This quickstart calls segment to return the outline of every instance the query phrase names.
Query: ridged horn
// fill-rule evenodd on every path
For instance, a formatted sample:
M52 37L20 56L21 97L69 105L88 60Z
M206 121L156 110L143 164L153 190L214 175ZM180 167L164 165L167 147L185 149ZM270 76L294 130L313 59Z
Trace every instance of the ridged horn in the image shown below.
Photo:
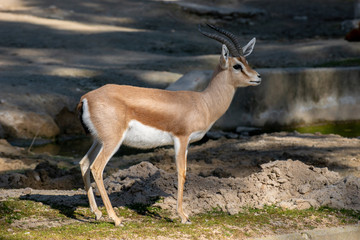
M204 34L203 35L213 39L217 41L226 45L226 46L229 50L231 55L235 57L239 57L241 56L239 52L237 50L233 42L230 41L226 38L217 34L215 34L203 31L201 28L201 25L199 25L198 29L200 33Z
M215 26L211 24L208 24L206 25L218 32L224 35L230 39L232 41L240 55L243 56L243 50L240 44L238 37L231 32L220 28Z

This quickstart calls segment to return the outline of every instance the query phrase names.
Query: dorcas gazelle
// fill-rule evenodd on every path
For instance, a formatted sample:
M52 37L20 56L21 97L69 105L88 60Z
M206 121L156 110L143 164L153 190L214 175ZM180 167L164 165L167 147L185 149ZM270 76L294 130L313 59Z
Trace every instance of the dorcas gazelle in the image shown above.
M245 58L252 53L255 43L255 37L242 48L237 37L230 32L208 24L210 28L214 29L215 33L204 32L199 26L199 31L206 36L222 43L222 50L219 62L208 86L203 92L183 91L173 91L109 84L89 92L81 97L78 107L80 119L84 127L93 136L93 144L87 153L80 162L81 170L91 209L95 214L97 219L101 218L102 214L98 209L90 182L90 171L93 176L109 216L117 225L121 225L121 220L115 213L111 204L103 183L103 170L110 159L122 144L133 147L143 149L166 145L174 145L178 178L177 210L182 223L189 223L189 219L183 210L183 192L186 174L187 158L187 150L189 143L200 140L211 127L227 110L238 87L257 86L261 81L260 75L249 66Z

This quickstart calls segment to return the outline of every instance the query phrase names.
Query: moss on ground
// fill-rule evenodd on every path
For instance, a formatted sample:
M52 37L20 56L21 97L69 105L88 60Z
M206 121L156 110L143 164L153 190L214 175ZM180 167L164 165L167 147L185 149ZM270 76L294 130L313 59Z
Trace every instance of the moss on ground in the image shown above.
M135 239L156 238L161 236L165 239L240 239L252 236L260 236L264 234L275 234L293 232L297 230L311 229L319 227L331 227L358 223L360 219L360 212L348 210L338 210L324 207L319 209L297 210L285 210L275 206L266 206L262 209L245 208L238 214L232 215L216 210L191 217L192 225L182 225L177 217L173 221L169 213L158 208L149 206L138 205L116 208L118 215L125 218L123 227L117 227L108 219L97 221L93 220L93 215L88 207L80 206L67 211L63 208L51 206L38 202L28 200L10 199L0 202L0 239L109 239L113 238L120 239ZM25 224L28 219L36 220L40 219L45 224L34 227ZM48 226L49 222L58 224ZM102 206L101 210L106 213Z
M307 126L301 126L294 129L295 130L301 133L314 133L319 132L323 134L336 134L340 135L344 137L356 137L360 136L360 122L358 121L352 121L348 122L344 121L345 122L338 122L324 123Z

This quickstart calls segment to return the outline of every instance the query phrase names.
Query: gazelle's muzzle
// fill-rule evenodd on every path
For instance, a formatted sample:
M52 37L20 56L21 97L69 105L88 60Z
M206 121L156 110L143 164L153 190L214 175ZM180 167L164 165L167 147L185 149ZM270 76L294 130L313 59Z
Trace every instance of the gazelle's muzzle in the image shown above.
M250 82L252 86L255 86L260 85L261 81L262 81L261 76L260 74L257 74L257 78L255 80L251 80Z

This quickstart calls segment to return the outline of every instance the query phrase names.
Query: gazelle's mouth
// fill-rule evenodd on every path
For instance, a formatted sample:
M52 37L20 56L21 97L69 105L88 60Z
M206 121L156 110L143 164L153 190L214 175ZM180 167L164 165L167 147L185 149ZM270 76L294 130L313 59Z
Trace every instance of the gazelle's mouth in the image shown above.
M251 83L260 84L261 82L261 80L253 81L255 80L249 82Z

